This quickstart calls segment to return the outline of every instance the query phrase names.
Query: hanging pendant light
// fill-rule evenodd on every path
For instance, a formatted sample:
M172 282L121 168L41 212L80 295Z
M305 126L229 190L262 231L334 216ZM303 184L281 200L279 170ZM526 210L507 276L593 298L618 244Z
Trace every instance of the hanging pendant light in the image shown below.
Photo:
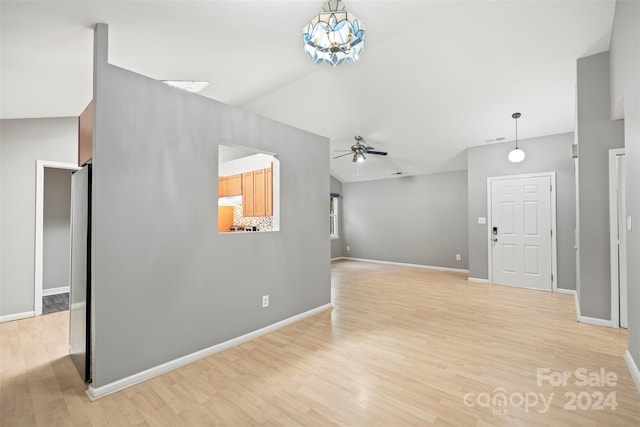
M334 67L345 62L355 62L361 54L364 48L364 41L365 33L364 24L352 14L347 12L341 0L330 0L323 4L322 11L303 28L303 39L305 51L310 59L316 64L324 62L326 64Z
M509 152L508 157L509 162L518 163L524 160L525 156L525 152L518 147L517 128L517 119L521 117L521 114L518 112L512 114L512 118L515 119L516 135L515 144L515 148Z

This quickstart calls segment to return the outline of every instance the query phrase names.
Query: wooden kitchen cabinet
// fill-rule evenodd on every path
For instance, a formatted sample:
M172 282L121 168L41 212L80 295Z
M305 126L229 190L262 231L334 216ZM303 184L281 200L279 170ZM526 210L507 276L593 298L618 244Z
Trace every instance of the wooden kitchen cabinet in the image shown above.
M225 197L226 193L226 187L227 177L219 177L218 182L218 197Z
M227 177L226 189L227 191L227 196L238 196L242 195L242 177L239 173L238 175L234 175Z
M264 169L253 171L254 183L254 207L253 216L266 216L266 170Z
M265 169L266 173L266 216L273 216L273 174L272 167Z
M244 217L255 216L273 216L273 190L272 169L271 167L242 174L243 215Z
M242 175L238 174L239 175L235 175L224 177L219 177L219 190L218 197L237 196L242 195Z
M81 114L78 121L78 165L80 168L92 160L92 156L93 120L93 99Z
M243 207L243 216L247 217L251 216L255 216L254 213L254 172L242 173L242 185Z

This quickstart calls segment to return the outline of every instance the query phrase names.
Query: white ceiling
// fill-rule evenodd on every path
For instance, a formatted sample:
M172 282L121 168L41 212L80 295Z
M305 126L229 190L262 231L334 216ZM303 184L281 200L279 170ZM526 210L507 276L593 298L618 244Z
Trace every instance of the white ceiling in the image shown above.
M303 52L301 36L302 26L322 8L322 0L270 1L2 1L0 13L0 117L11 118L78 116L91 98L92 27L96 22L109 23L111 63L157 79L192 79L212 82L201 94L331 138L331 151L349 148L356 134L363 135L370 146L390 152L387 157L370 156L360 167L359 177L349 156L331 161L331 173L344 182L385 178L398 171L412 175L467 168L465 149L496 137L514 138L513 111L523 113L518 125L519 139L572 131L574 127L576 58L608 50L615 0L505 1L407 1L345 0L346 7L366 24L366 48L359 62L334 68L311 63Z

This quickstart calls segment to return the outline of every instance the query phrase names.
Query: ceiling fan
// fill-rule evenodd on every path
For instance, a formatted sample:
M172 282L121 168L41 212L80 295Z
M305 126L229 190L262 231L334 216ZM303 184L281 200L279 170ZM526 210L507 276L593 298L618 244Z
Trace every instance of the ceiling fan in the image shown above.
M350 150L336 150L339 151L348 151L347 153L343 154L333 157L334 159L353 154L352 162L362 162L366 160L365 154L369 154L386 156L388 154L387 152L375 150L374 148L363 143L365 139L359 135L354 136L356 143L350 147Z

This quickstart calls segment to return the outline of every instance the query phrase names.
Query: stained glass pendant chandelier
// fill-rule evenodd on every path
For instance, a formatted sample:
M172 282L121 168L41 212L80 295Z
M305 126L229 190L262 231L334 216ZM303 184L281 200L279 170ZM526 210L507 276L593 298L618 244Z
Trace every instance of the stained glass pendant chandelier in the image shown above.
M334 67L345 62L355 62L360 56L364 48L365 27L363 23L351 13L347 12L341 0L329 0L323 6L322 11L303 28L303 39L305 51L310 59L316 64L324 62L326 64Z

